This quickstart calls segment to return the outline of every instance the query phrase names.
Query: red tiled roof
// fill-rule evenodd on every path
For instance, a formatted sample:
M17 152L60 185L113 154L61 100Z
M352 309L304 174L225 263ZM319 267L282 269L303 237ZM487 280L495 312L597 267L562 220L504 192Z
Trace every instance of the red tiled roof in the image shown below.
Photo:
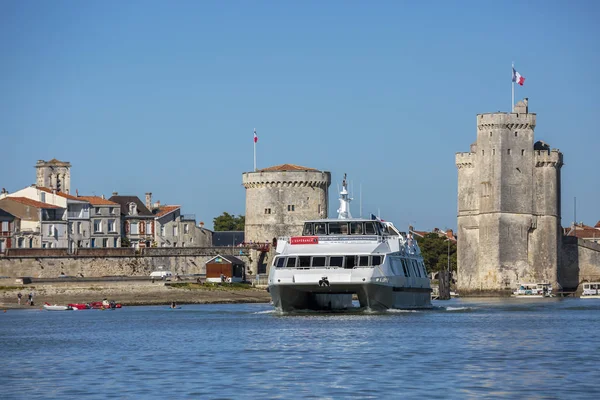
M281 165L273 166L268 168L260 169L259 172L284 171L318 171L318 170L311 168L296 165L292 164L283 164Z
M80 200L79 198L63 192L58 191L57 190L55 194L61 197L73 200ZM48 193L53 193L53 190L49 188L45 187L37 186L37 189L41 190Z
M6 197L6 199L15 201L16 202L26 205L31 206L38 208L49 209L61 209L62 207L57 206L46 203L41 202L27 198L23 197Z
M119 204L103 198L98 196L79 196L75 198L78 199L86 201L93 205L104 205L119 206Z
M571 226L571 227L564 228L564 232L566 236L576 237L584 239L595 238L600 238L600 229L582 224L583 225L576 225L575 227Z
M170 206L168 205L164 205L155 210L154 211L156 217L161 217L167 214L180 208L180 206L178 205L174 205Z

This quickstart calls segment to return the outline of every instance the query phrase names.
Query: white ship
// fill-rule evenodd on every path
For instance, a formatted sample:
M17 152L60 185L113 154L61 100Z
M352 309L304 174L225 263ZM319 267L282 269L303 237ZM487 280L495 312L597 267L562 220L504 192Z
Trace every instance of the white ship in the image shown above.
M583 283L583 291L582 293L581 298L600 298L600 282L590 282L588 283Z
M337 219L319 219L305 222L302 236L280 238L277 243L276 252L269 274L268 285L274 306L281 311L304 310L340 310L353 308L353 294L357 297L361 308L374 310L431 308L431 288L419 247L409 234L405 235L399 232L392 223L376 218L352 218L346 180L344 176Z
M520 283L518 288L514 291L511 297L524 298L534 298L553 297L552 290L552 285L549 283Z

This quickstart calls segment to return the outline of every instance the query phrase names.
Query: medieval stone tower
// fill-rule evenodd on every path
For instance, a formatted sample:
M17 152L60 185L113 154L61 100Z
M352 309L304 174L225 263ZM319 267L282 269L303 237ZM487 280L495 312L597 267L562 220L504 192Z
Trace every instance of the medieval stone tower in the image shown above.
M36 185L45 187L69 194L70 192L70 170L71 164L68 162L63 162L56 159L49 160L51 161L38 160L36 166L36 177L37 175Z
M458 288L463 294L500 291L514 289L519 282L551 282L555 288L559 288L558 275L561 234L560 221L560 173L563 162L563 154L542 142L534 143L534 130L536 123L536 115L528 112L528 98L515 105L512 113L493 113L477 115L477 141L471 145L470 152L455 154L458 174Z
M331 181L331 176L329 172L288 164L284 164L252 172L243 173L243 184L246 189L245 241L264 242L271 242L273 238L301 234L304 220L326 218L328 214L328 191Z

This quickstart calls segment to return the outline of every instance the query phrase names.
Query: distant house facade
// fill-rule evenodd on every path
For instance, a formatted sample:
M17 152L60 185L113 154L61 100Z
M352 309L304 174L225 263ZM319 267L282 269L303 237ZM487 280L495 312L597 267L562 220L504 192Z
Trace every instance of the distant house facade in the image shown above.
M17 230L19 223L19 219L12 214L0 208L0 253L4 254L8 248L14 247L15 234Z
M182 214L180 205L161 205L160 202L152 203L152 193L146 193L146 207L152 212L155 217L154 228L154 245L157 247L207 247L211 246L212 237L210 231L206 230L201 226L196 226L196 220L195 215L189 214Z
M91 230L90 221L90 206L89 202L79 197L73 196L65 192L59 191L46 187L33 185L7 195L9 197L24 197L33 200L57 206L62 208L66 208L66 218L68 222L68 227L67 231L68 239L68 249L73 252L75 248L90 247Z
M0 200L0 208L19 218L20 222L20 230L14 234L18 243L23 243L22 247L63 248L68 248L67 219L67 213L65 208L41 202L24 197L8 197Z
M116 248L121 247L121 206L117 203L98 196L78 196L82 199L86 201L91 205L90 210L90 225L91 229L90 244L90 248Z
M154 225L154 215L140 200L137 196L121 196L115 193L109 199L109 201L116 203L120 206L121 226L121 239L126 238L130 246L136 248L150 247L154 239L155 228Z

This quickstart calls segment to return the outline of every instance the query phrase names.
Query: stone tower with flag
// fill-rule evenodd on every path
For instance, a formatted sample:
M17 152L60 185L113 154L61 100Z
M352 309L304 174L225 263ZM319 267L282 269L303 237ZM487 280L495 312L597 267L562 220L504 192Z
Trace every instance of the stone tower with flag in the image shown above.
M560 197L560 176L563 159L562 153L540 141L534 142L534 131L536 124L536 114L529 113L527 98L515 104L511 113L493 113L477 115L477 140L472 144L469 152L456 154L456 164L458 171L458 290L465 294L500 292L515 289L518 283L529 282L535 283L550 282L556 288L560 288L560 254L561 232Z

